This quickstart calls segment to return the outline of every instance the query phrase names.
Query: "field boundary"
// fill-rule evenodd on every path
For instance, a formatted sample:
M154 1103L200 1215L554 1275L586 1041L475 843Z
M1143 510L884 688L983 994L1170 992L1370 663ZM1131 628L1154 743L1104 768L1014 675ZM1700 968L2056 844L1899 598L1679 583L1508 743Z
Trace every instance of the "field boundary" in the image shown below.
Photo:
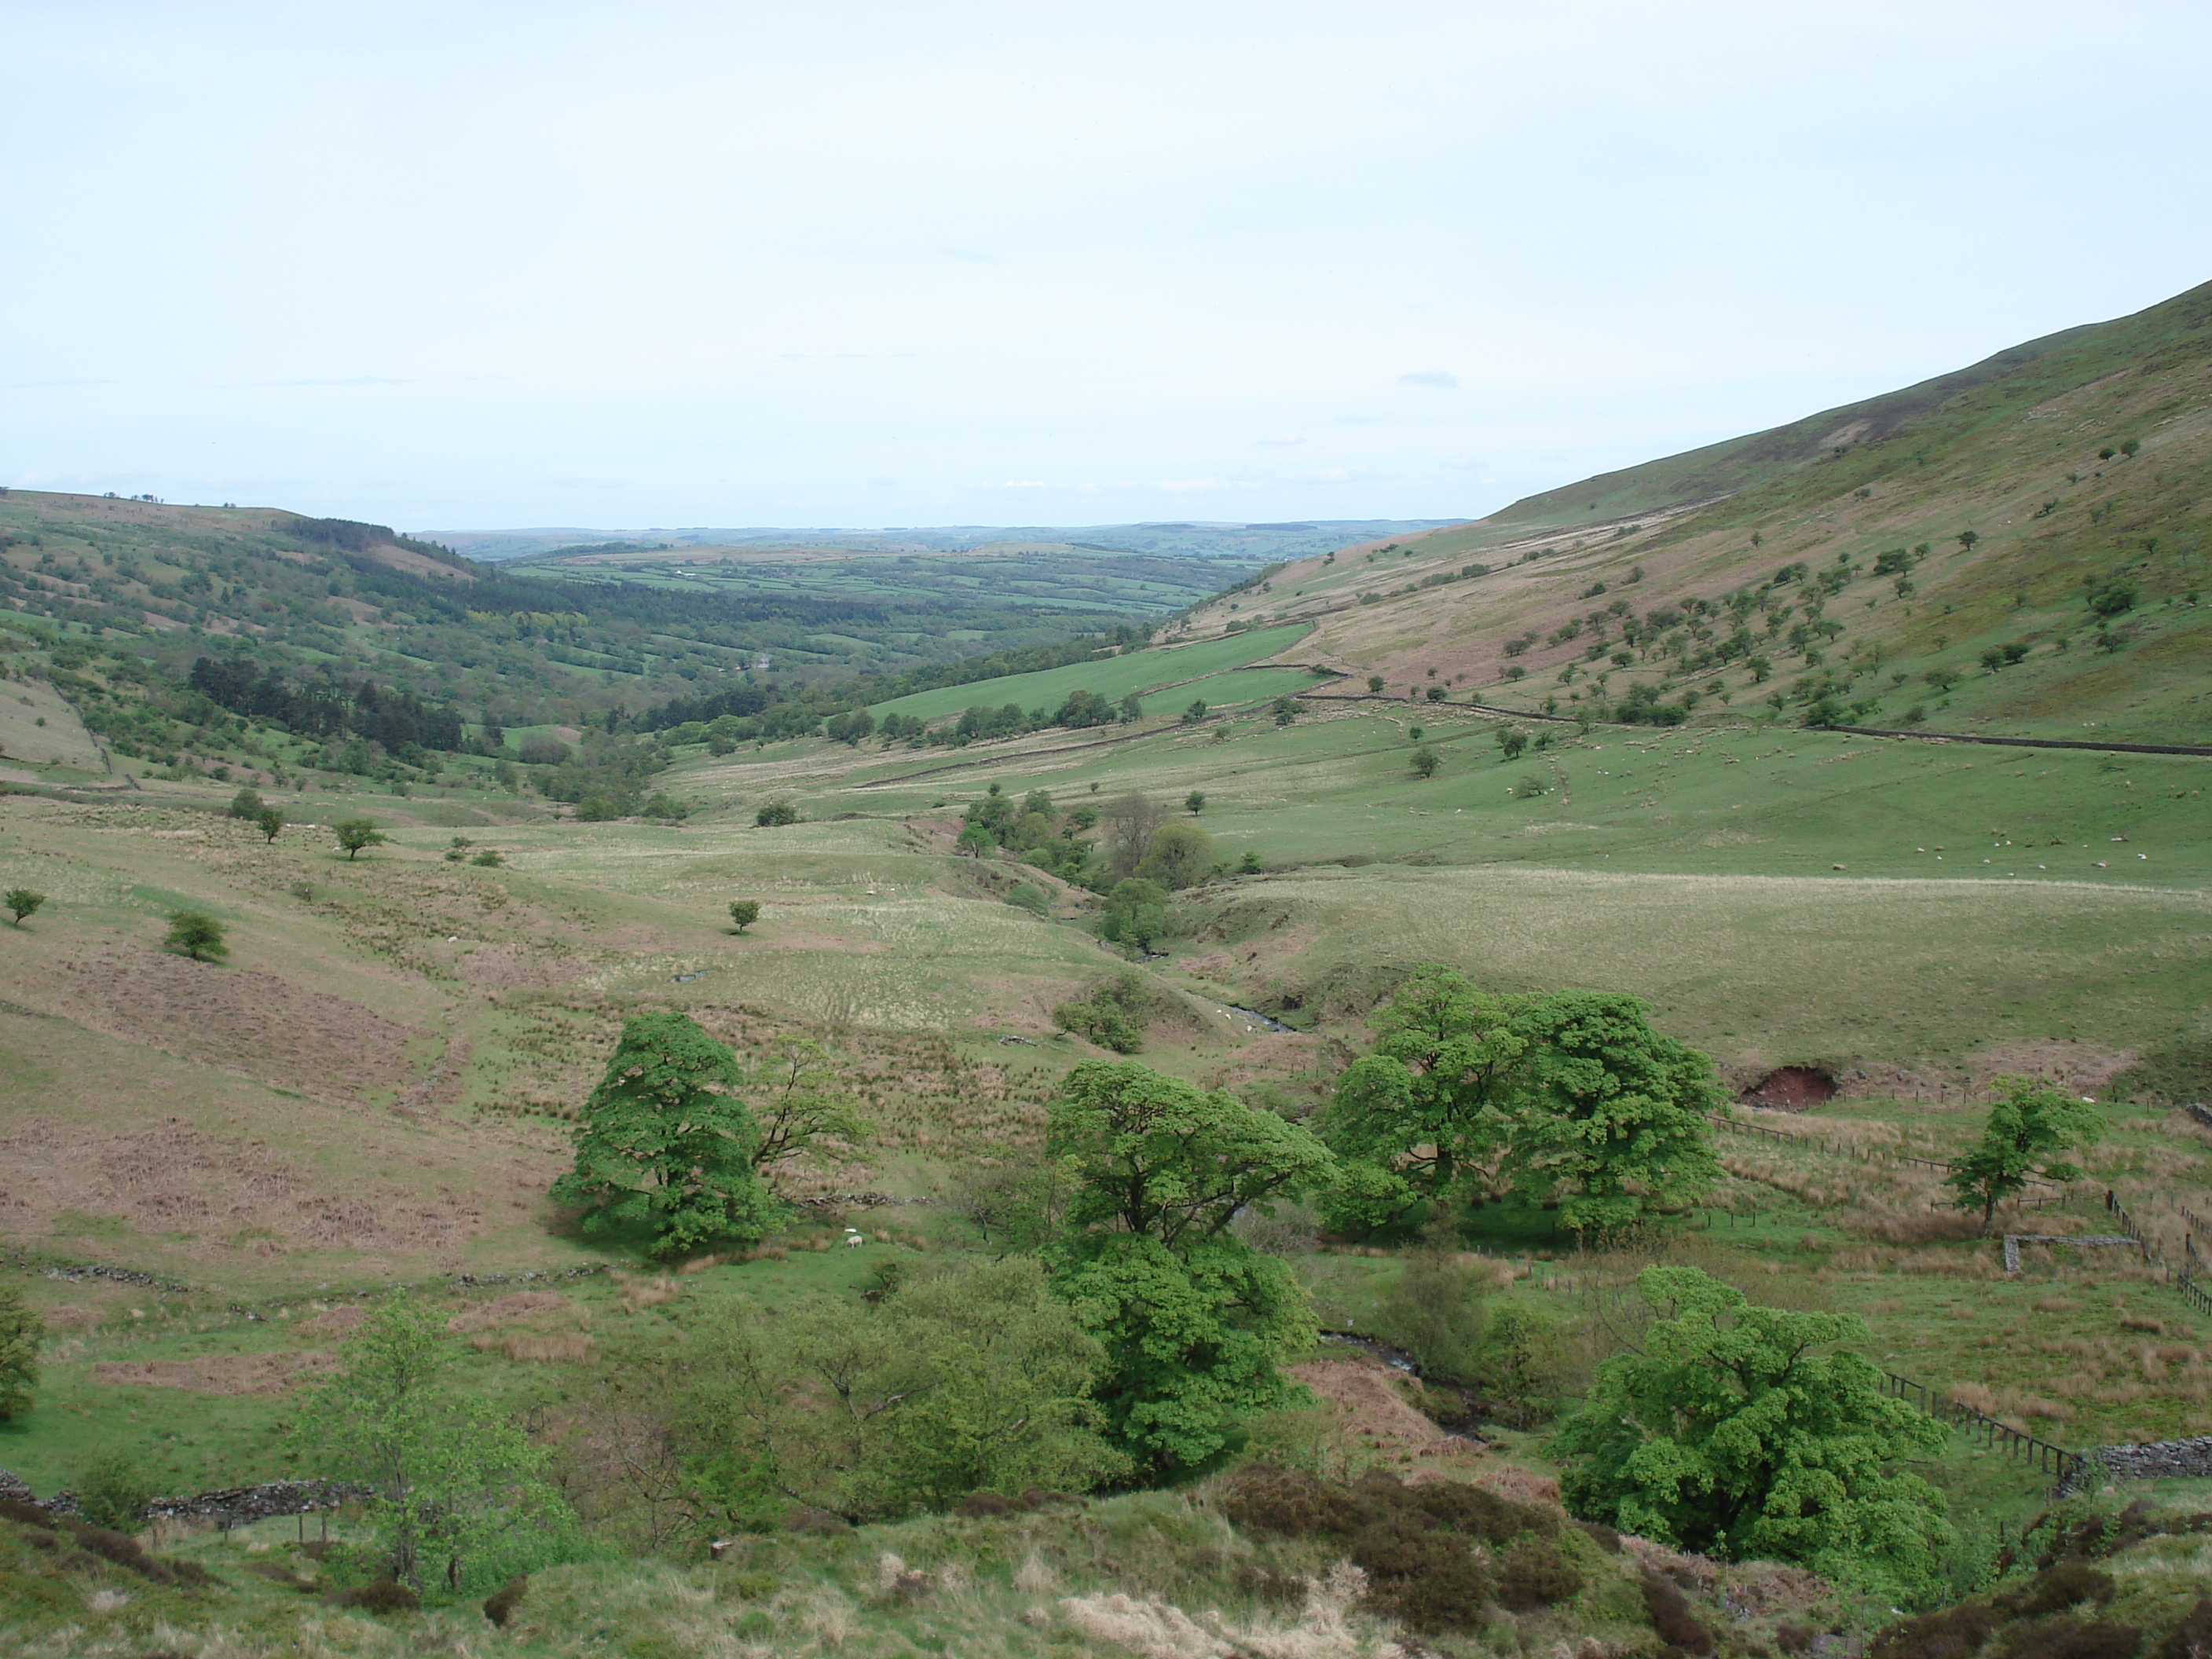
M2045 1472L2056 1474L2061 1487L2077 1478L2088 1462L2087 1455L2071 1451L2014 1428L2002 1421L1940 1395L1918 1382L1882 1369L1890 1395L1917 1405L1921 1410L1940 1421L1983 1434L1984 1444L1994 1448L2001 1443L2010 1455L2027 1458Z

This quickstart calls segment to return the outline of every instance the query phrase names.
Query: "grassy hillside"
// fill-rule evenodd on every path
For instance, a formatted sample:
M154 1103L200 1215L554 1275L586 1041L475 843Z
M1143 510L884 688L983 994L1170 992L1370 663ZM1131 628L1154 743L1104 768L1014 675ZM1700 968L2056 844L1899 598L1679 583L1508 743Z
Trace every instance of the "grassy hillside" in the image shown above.
M2212 286L2120 320L2052 337L1927 386L1834 426L1826 414L1783 433L1820 434L1811 449L1771 434L1741 441L1728 475L1700 473L1698 455L1654 464L1613 522L1567 529L1522 506L1478 523L1297 562L1184 620L1194 635L1237 622L1315 621L1319 629L1300 649L1342 667L1350 690L1378 673L1393 696L1449 695L1540 711L1613 718L1632 694L1701 720L1847 723L2007 734L2202 744L2212 728L2203 663L2212 647L2212 621L2201 601L2212 548L2203 483L2212 463ZM1677 477L1717 483L1733 493L1697 504L1712 490L1652 482ZM1592 482L1554 495L1604 503Z
M1424 1474L1548 1506L1560 1471L1546 1434L1649 1315L1632 1285L1652 1261L1696 1266L1768 1306L1857 1316L1851 1348L1978 1418L1920 1465L1961 1528L1926 1600L2002 1593L1978 1623L1898 1634L1875 1659L2041 1656L2028 1583L2063 1540L2006 1552L2050 1503L2048 1474L2006 1455L1992 1422L2073 1449L2212 1432L2212 1324L2172 1280L2212 1202L2212 1133L2174 1106L2212 1079L2212 928L2203 757L1952 746L1806 726L1808 716L1951 729L2200 738L2205 641L2195 599L2209 295L2057 341L1855 443L1630 533L1458 528L1333 551L1253 576L1141 649L1003 659L994 678L920 686L877 709L942 722L965 707L1135 695L1135 719L967 742L822 733L817 702L791 722L716 711L682 666L738 645L619 625L627 605L705 604L651 571L546 637L441 620L431 598L510 580L392 541L337 553L271 518L196 553L158 504L84 505L5 550L18 614L1 636L0 884L46 902L0 938L0 1270L47 1322L35 1406L0 1424L0 1463L41 1492L84 1486L114 1456L175 1492L316 1472L285 1431L367 1309L407 1285L434 1301L456 1376L545 1446L588 1535L496 1631L470 1600L387 1615L330 1603L318 1522L167 1528L154 1540L217 1582L161 1583L0 1511L0 1635L54 1655L933 1653L1663 1656L1696 1644L1647 1584L1675 1583L1719 1656L1759 1659L1892 1625L1899 1606L1774 1564L1711 1562L1547 1522L1571 1575L1514 1541L1543 1594L1493 1587L1439 1624L1331 1564L1381 1545L1251 1525L1216 1469L1173 1487L841 1520L801 1508L752 1533L698 1505L659 1401L631 1387L732 1307L821 1295L843 1309L1007 1249L988 1195L1039 1171L1047 1113L1073 1064L1105 1054L1054 1016L1113 977L1134 975L1145 1065L1297 1119L1328 1098L1385 999L1421 963L1449 963L1486 989L1626 991L1741 1090L1792 1066L1815 1103L1713 1127L1717 1184L1618 1249L1561 1232L1557 1211L1488 1198L1432 1240L1325 1233L1310 1208L1236 1224L1297 1279L1322 1328L1417 1344L1439 1281L1490 1345L1459 1350L1480 1421L1455 1436L1463 1399L1327 1340L1292 1357L1309 1401L1244 1425L1222 1460ZM781 1036L818 1042L868 1130L778 1182L794 1206L762 1249L649 1265L627 1235L586 1234L548 1193L625 1018L681 1009L750 1063ZM181 678L191 653L250 643L395 688L544 678L497 745L472 718L459 748L349 771L320 738L216 706ZM2144 1248L2029 1247L2017 1277L1941 1184L2001 1075L2033 1075L2094 1103L2084 1181L1999 1211L1999 1231L2104 1237L2115 1194ZM2096 1659L2148 1659L2196 1605L2203 1539L2105 1521L2135 1498L2202 1509L2212 1480L2129 1481L2064 1524L2113 1580L2068 1579ZM1101 940L1102 848L1133 795L1205 837L1146 951ZM627 690L690 687L694 706L644 721L561 690L589 652L647 661ZM578 769L655 792L658 817L522 787ZM227 963L162 949L169 915L192 907L228 929ZM225 811L239 783L260 787L287 817L273 841ZM1019 802L1006 845L961 848L963 824ZM348 858L332 826L365 815L391 839Z

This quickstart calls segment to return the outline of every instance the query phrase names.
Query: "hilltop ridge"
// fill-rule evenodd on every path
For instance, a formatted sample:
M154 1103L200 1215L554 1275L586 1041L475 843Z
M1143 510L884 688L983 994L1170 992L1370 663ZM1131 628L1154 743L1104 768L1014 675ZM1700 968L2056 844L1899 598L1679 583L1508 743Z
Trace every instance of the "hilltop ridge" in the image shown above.
M2146 742L2204 742L2212 718L2202 665L2212 649L2212 620L2200 602L2211 538L2204 485L2212 466L2212 283L2129 317L2054 334L1890 395L1527 498L1480 520L1288 563L1182 620L1189 632L1308 620L1320 624L1299 650L1417 696L1431 686L1530 711L1670 721L1750 705L1765 718L1931 726L2008 735L2098 735Z

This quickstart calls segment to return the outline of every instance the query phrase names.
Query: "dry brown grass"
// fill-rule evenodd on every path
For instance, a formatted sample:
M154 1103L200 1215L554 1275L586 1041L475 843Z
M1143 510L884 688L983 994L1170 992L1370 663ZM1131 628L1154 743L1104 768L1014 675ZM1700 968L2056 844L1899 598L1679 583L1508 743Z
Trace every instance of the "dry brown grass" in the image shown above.
M632 1279L623 1276L618 1278L617 1298L628 1310L634 1312L674 1301L681 1292L675 1279L664 1275L647 1279Z
M446 1328L455 1334L487 1331L497 1326L523 1322L543 1323L548 1316L559 1315L574 1308L567 1297L549 1291L524 1291L504 1295L489 1302L476 1304L450 1316Z
M471 1336L470 1346L479 1352L499 1352L510 1362L573 1364L587 1364L596 1358L595 1339L588 1334L578 1332L544 1334L481 1331Z
M309 1351L304 1352L202 1357L190 1359L99 1363L91 1367L92 1380L105 1386L167 1388L216 1396L278 1394L289 1390L295 1382L339 1370L339 1362L326 1352Z

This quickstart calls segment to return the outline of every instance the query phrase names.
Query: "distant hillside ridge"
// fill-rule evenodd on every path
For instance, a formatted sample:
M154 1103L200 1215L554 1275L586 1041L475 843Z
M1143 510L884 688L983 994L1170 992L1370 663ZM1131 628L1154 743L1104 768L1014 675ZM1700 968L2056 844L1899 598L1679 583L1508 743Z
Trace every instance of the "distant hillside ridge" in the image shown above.
M1168 638L1310 620L1320 624L1299 652L1395 696L1453 697L1613 723L1757 720L2202 745L2212 738L2212 612L2203 603L2212 558L2212 283L2122 319L2056 333L1911 387L1747 437L1545 492L1482 520L1284 563L1171 623Z
M1703 504L1850 447L1887 437L1910 421L1963 393L2012 373L2110 325L2087 324L2008 348L1975 363L1904 388L1819 412L1792 422L1582 480L1524 497L1476 521L1481 526L1511 529L1559 528Z

